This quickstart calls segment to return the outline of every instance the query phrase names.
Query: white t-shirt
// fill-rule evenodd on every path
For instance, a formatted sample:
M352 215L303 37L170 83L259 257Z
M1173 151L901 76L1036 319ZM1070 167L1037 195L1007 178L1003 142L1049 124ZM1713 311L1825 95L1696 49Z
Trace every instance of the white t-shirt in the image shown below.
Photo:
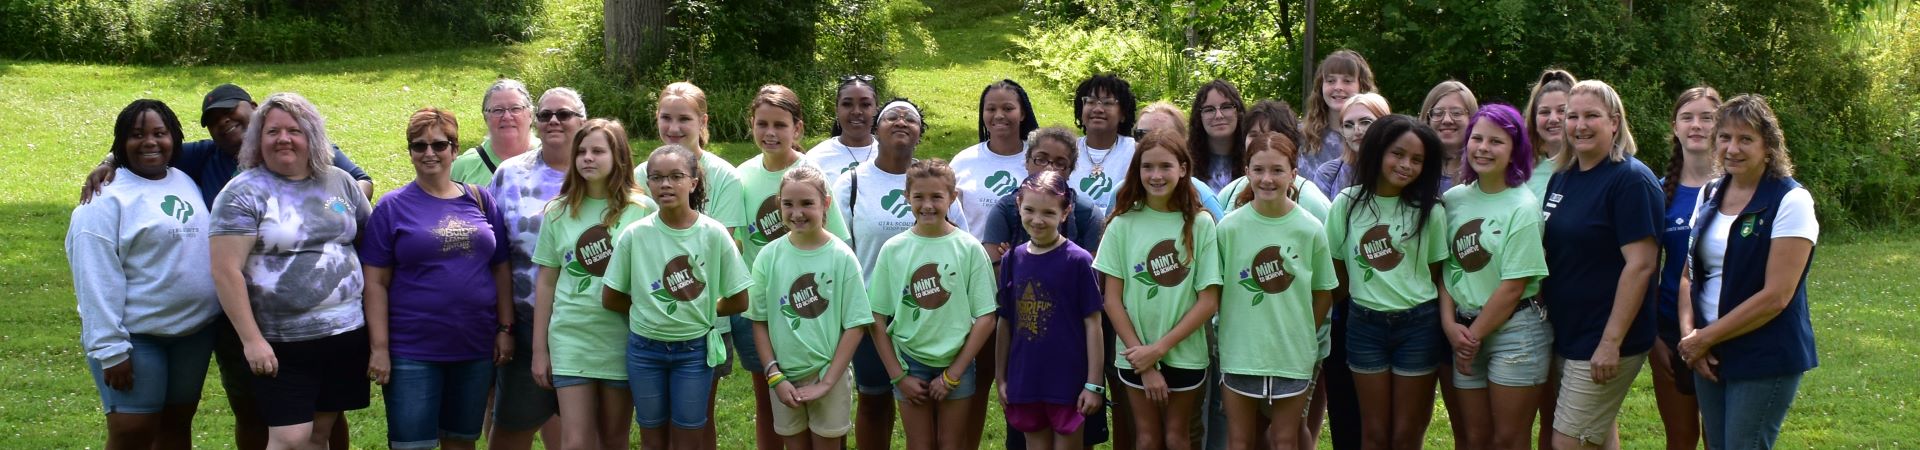
M888 239L910 229L915 222L905 189L906 177L904 173L895 174L884 172L872 164L863 164L836 180L832 188L833 198L847 200L839 202L839 211L844 217L853 238L850 243L861 264L863 277L870 277L881 247ZM947 218L962 230L969 229L962 203L956 201L948 211ZM858 191L854 192L856 182Z
M839 137L835 135L817 144L806 152L805 158L814 163L824 171L829 187L833 184L841 174L851 170L859 164L871 160L877 151L877 138L865 146L857 147L850 147L841 143Z
M969 224L967 231L977 239L983 238L988 215L993 209L1001 197L1015 192L1023 180L1029 175L1025 166L1026 144L1022 143L1021 151L1013 155L1000 155L988 149L985 141L959 151L949 164L954 170Z
M1697 243L1700 247L1700 256L1704 258L1703 265L1707 272L1699 301L1703 316L1708 323L1718 321L1725 255L1729 236L1738 217L1715 211L1716 217L1702 235L1702 241ZM1817 243L1819 228L1815 214L1814 203L1809 191L1797 186L1785 195L1775 213L1772 238L1799 237Z
M1114 195L1124 181L1136 148L1136 141L1128 136L1120 136L1111 149L1091 149L1083 136L1076 141L1078 153L1075 169L1070 175L1069 182L1072 188L1093 199L1098 210L1103 212L1111 210Z

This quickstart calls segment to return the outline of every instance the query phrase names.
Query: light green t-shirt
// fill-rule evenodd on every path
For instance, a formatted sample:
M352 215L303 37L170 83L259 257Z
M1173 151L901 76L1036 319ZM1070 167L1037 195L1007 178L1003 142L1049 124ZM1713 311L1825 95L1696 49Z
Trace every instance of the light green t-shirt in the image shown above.
M1183 220L1180 213L1159 211L1141 207L1111 220L1104 233L1094 264L1096 271L1125 280L1122 297L1136 333L1143 344L1152 344L1162 339L1197 302L1197 293L1208 287L1221 285L1220 268L1214 220L1203 212L1195 216L1192 227L1192 254L1186 251L1182 238ZM1196 332L1173 347L1161 360L1164 365L1185 369L1205 369L1210 364L1206 340ZM1115 364L1120 369L1133 369L1125 358L1116 355ZM1116 338L1115 348L1125 348L1124 343Z
M660 221L659 214L655 213L628 225L617 237L615 255L609 265L604 280L606 287L631 295L632 303L628 316L629 330L639 336L658 341L675 342L708 337L708 365L716 365L725 360L726 348L720 338L721 331L714 330L717 303L723 298L742 292L752 284L750 273L736 251L726 230L719 222L702 215L694 225L684 229L675 229Z
M996 308L994 272L980 243L963 229L956 229L944 236L935 238L922 237L910 230L896 235L883 244L875 263L867 294L874 313L893 317L887 327L897 350L929 366L947 367L953 364L977 318L994 312Z
M626 316L602 308L602 280L614 255L615 238L620 228L652 213L653 206L645 197L634 195L632 203L622 210L614 227L608 227L601 223L608 206L606 199L586 198L579 207L577 216L560 203L550 203L531 260L539 266L561 269L553 295L552 313L548 325L548 345L553 374L611 380L627 380L625 353Z
M788 231L780 206L778 195L782 178L788 171L801 165L818 168L803 155L787 168L772 172L765 168L763 162L764 154L748 159L734 171L739 178L749 222L746 226L735 228L735 238L740 242L744 260L751 265L756 261L756 256L769 243L785 235ZM825 209L825 229L843 242L850 239L844 217L831 207ZM824 197L832 198L830 192Z
M1537 294L1541 281L1548 273L1542 242L1542 217L1534 206L1540 204L1529 190L1510 188L1495 194L1486 194L1476 184L1451 187L1443 196L1447 214L1451 256L1446 265L1446 285L1459 311L1474 311L1482 308L1504 280L1527 279L1527 285L1520 298L1527 298Z
M749 290L750 306L742 316L757 322L765 322L775 358L786 375L795 379L808 379L829 366L845 330L872 324L873 317L857 258L850 247L838 240L832 240L814 250L803 250L792 244L788 238L783 237L770 242L752 264L753 287Z
M1444 205L1435 205L1420 235L1414 236L1419 210L1403 204L1398 197L1372 197L1371 206L1353 210L1353 200L1361 188L1355 185L1340 191L1335 200L1327 223L1328 237L1334 259L1344 261L1347 271L1349 295L1356 304L1374 311L1390 312L1405 310L1438 299L1438 289L1433 283L1430 264L1443 261L1448 257L1446 238L1446 211Z
M505 162L505 158L499 157L491 148L491 140L483 140L480 145L469 149L456 157L449 170L452 181L485 186L492 181L494 169L488 167L483 160L483 156L491 159L496 167ZM540 151L541 147L540 142L534 141L526 152L532 153Z
M1313 292L1333 289L1338 286L1323 225L1302 208L1297 207L1278 218L1264 216L1253 208L1242 208L1228 214L1219 227L1219 245L1223 268L1232 284L1223 288L1218 324L1220 367L1229 374L1311 379L1319 357L1319 342L1313 307Z
M1324 222L1331 207L1331 203L1319 189L1307 179L1297 176L1293 180L1293 186L1297 195L1295 202L1317 220ZM1241 191L1245 189L1248 184L1248 178L1243 176L1231 182L1222 188L1218 198L1229 215L1243 205L1237 201Z
M1545 198L1545 192L1554 173L1555 163L1549 158L1540 158L1538 162L1531 173L1531 176L1524 186L1533 194L1536 200L1536 206L1539 206Z
M721 156L709 151L700 151L706 202L700 213L717 221L725 228L730 229L747 226L749 222L747 209L744 205L745 197L735 167ZM635 180L651 195L647 182L647 163L643 160L635 169Z

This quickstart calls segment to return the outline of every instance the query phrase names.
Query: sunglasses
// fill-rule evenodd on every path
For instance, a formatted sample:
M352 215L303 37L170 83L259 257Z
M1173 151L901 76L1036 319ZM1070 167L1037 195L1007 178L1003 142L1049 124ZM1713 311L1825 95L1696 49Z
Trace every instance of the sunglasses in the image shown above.
M456 143L449 140L441 140L439 141L430 142L420 141L410 142L407 147L410 152L419 153L427 151L430 147L434 152L441 152L446 151L454 147Z
M1136 127L1133 131L1132 136L1136 141L1144 139L1145 136L1149 134L1152 130L1147 128L1140 128Z
M559 121L565 122L573 119L577 117L584 117L584 115L579 114L571 110L563 110L554 111L544 110L537 112L535 116L538 122L547 122L557 117Z
M839 82L844 83L858 81L870 83L875 79L874 76L865 74L853 74L840 77Z

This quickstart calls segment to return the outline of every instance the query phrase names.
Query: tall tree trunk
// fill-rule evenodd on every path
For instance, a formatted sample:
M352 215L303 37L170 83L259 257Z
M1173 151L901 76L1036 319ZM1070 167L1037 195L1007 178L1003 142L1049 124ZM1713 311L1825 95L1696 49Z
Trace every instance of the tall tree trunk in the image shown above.
M639 73L640 68L656 66L665 62L671 42L669 28L673 24L670 10L671 0L603 0L605 60L607 68L630 79Z

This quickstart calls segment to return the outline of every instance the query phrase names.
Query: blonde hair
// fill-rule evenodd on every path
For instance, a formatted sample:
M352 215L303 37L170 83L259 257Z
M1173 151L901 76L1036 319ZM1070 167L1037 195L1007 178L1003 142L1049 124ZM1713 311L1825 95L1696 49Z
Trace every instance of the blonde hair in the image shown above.
M1376 121L1391 115L1391 109L1387 99L1373 91L1352 96L1339 113L1339 117L1334 117L1335 123L1341 123L1348 109L1356 107L1363 107L1373 114ZM1355 137L1354 141L1357 145L1343 145L1344 152L1338 157L1349 164L1357 164L1360 150L1357 144L1359 137ZM1307 142L1316 142L1318 138L1306 137ZM1318 168L1308 168L1307 170L1314 170ZM1296 170L1303 170L1297 167Z
M262 161L263 134L265 118L271 111L278 110L290 115L305 136L307 144L309 176L319 176L324 173L324 169L332 165L333 145L324 129L325 120L310 101L297 93L284 92L273 94L264 100L250 117L249 124L245 132L242 146L237 156L240 168L249 169L260 165Z
M1578 82L1569 95L1569 99L1582 95L1590 95L1599 99L1611 119L1617 121L1618 126L1614 134L1614 142L1608 153L1608 161L1619 162L1637 153L1637 146L1630 130L1626 112L1616 91L1604 81L1590 79ZM1556 165L1555 172L1564 171L1575 165L1572 145L1562 145L1553 156Z
M1187 117L1177 106L1170 102L1165 100L1161 100L1153 103L1142 109L1140 113L1140 118L1143 118L1150 114L1160 113L1165 114L1172 118L1173 128L1183 137L1189 135L1188 122ZM1137 124L1140 122L1137 118L1133 123Z
M1459 93L1466 108L1465 113L1469 118L1478 112L1479 102L1470 89L1463 83L1456 80L1446 80L1433 87L1426 96L1418 113L1419 120L1423 123L1431 123L1431 112L1442 98L1450 94Z
M831 202L827 189L825 174L819 169L810 165L796 165L782 176L779 187L783 191L790 184L798 184L812 188L820 194L823 200ZM836 210L829 213L837 213Z
M1766 152L1766 175L1776 178L1785 178L1792 177L1794 173L1794 166L1785 143L1784 134L1777 116L1764 96L1756 94L1741 94L1723 103L1715 113L1715 134L1728 124L1737 123L1747 126L1759 134Z
M701 116L701 125L697 139L700 150L705 148L709 145L710 132L706 123L708 111L708 101L707 96L703 90L690 82L681 81L672 83L663 88L658 95L656 105L656 114L659 109L658 105L663 104L670 99L677 99L687 101L692 104L696 114Z

